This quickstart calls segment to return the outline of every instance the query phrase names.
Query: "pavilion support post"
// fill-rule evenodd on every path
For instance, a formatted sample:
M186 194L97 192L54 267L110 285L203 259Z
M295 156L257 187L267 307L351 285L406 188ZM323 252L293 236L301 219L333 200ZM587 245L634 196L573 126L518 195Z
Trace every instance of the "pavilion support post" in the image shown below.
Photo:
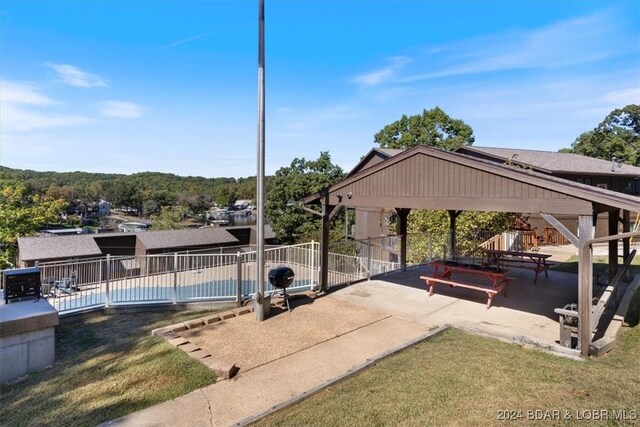
M330 212L332 207L328 203L328 193L327 193L322 204L322 216L321 239L320 277L320 289L324 294L328 289L328 271L329 249L330 238L329 235Z
M593 215L580 215L578 221L578 232L579 246L578 257L579 261L578 294L578 311L579 315L578 332L578 346L583 357L587 357L592 336L591 319L593 289L592 288L593 271L592 258L592 248L589 242L594 236Z
M618 240L611 240L608 244L608 275L610 279L617 273L618 267ZM619 208L608 212L608 232L609 236L618 235L618 228Z
M630 222L630 211L626 210L623 210L622 215L622 232L624 233L629 232L631 227ZM623 238L623 256L626 260L630 252L630 243L631 237Z
M399 220L398 234L400 234L400 260L401 268L404 272L406 270L407 252L407 223L408 215L411 209L396 208Z
M449 255L451 259L456 259L456 220L459 215L462 211L448 210L450 221L450 225L449 248L450 252Z

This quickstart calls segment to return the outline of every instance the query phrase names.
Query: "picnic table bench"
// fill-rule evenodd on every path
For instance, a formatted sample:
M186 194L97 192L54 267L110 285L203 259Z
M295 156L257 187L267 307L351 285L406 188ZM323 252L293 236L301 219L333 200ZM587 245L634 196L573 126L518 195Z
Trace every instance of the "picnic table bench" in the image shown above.
M466 265L454 264L441 261L435 261L428 264L434 268L434 276L421 276L419 277L427 283L429 297L433 296L436 284L443 284L452 287L461 287L486 293L487 297L486 309L490 309L492 302L492 297L501 292L506 298L506 286L509 280L514 279L506 276L507 270L501 270L494 268L488 268L472 264ZM458 280L451 280L452 273L459 273L480 276L487 279L491 283L487 284L465 282Z
M543 272L548 279L548 270L550 266L545 262L552 255L533 252L495 250L485 250L487 265L495 265L499 267L512 267L533 270L535 273L534 284L537 284L537 278L539 273Z

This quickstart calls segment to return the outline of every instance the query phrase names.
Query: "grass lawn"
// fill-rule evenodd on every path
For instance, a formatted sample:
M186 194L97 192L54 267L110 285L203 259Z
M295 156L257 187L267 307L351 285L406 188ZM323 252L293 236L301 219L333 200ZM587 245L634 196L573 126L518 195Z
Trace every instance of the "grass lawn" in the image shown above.
M80 319L64 319L56 329L56 361L51 368L30 375L23 380L2 387L0 395L0 423L4 426L92 426L181 395L214 382L216 378L209 369L159 338L149 335L152 329L202 316L205 312L163 313L143 313L104 315L99 314Z
M608 355L598 360L575 361L520 347L506 343L453 330L386 359L360 374L328 388L297 404L261 420L257 424L261 426L321 426L392 425L411 426L434 425L491 425L532 424L527 418L527 410L560 410L563 415L568 410L574 421L538 422L545 425L585 423L575 420L579 416L586 417L584 411L605 409L635 411L626 413L629 418L638 417L627 425L638 425L640 419L640 326L626 328L618 348ZM498 420L500 411L515 411L515 415L522 414L523 418L517 422ZM640 292L633 301L636 323L640 309Z
M551 270L572 273L578 274L578 256L574 256L566 261L552 267ZM608 271L608 256L593 256L593 268L594 272L599 272L603 273ZM633 274L640 273L640 254L634 257L630 266L630 270ZM619 263L622 263L622 259L620 259Z

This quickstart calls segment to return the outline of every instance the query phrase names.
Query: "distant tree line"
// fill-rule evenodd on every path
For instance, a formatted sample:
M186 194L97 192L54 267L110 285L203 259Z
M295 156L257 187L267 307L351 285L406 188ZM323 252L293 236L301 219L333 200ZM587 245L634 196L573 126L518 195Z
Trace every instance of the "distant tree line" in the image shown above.
M80 172L39 172L31 170L22 170L0 167L0 179L24 184L28 193L66 201L68 208L83 208L104 199L110 202L112 208L125 208L134 210L144 217L159 215L165 207L182 207L192 214L200 214L215 204L219 206L231 206L239 199L255 200L256 177L240 178L224 178L184 177L167 173L145 172L128 175ZM267 187L271 179L267 178Z

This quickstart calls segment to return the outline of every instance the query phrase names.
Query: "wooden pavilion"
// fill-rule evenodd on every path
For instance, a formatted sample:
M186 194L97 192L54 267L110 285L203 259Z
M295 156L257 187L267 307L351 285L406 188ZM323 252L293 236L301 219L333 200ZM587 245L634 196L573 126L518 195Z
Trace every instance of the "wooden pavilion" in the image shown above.
M579 265L578 286L578 341L582 356L587 356L592 337L591 324L593 288L592 244L599 242L609 242L609 274L615 274L618 264L618 240L623 239L623 256L627 258L630 248L630 238L640 233L629 232L630 213L640 211L640 198L559 178L516 166L502 164L459 153L422 146L416 146L392 157L366 165L360 165L345 179L302 200L305 205L321 204L322 221L321 288L327 290L328 266L329 223L342 208L378 208L395 209L399 219L398 233L401 237L401 266L406 267L406 251L407 218L411 209L443 209L450 213L450 252L455 254L455 229L457 216L463 211L496 211L529 214L539 214L578 248ZM608 213L608 236L594 239L594 230L599 214ZM558 215L573 215L578 217L578 231L575 235L557 219Z

